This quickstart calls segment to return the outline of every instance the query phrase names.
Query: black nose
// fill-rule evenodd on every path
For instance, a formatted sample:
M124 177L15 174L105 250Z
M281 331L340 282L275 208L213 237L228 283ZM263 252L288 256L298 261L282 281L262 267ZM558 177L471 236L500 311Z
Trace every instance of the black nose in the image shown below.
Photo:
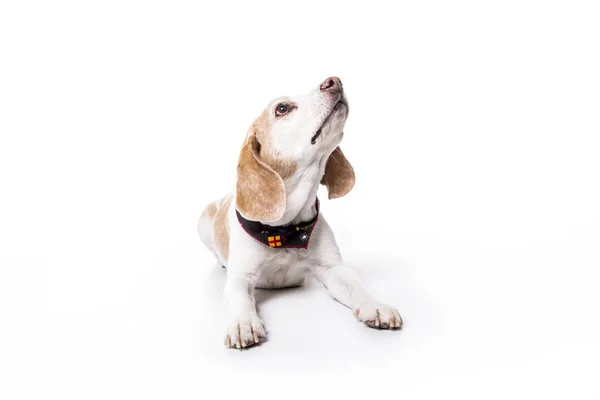
M331 91L333 92L340 91L343 89L341 81L338 77L330 77L326 79L325 79L323 83L320 86L320 90L323 91Z

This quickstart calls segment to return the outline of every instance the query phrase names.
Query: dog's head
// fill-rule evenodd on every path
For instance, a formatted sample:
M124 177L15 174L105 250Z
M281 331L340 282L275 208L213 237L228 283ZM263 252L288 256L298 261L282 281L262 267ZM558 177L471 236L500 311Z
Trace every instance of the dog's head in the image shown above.
M338 147L343 135L343 129L348 113L348 105L341 81L336 77L330 77L308 94L291 97L278 98L272 101L250 128L239 158L236 192L236 208L248 219L266 222L278 221L285 212L286 202L286 191L285 182L301 179L305 171L322 168L322 162L326 163L321 182L327 186L330 199L344 196L354 185L355 178L353 168Z

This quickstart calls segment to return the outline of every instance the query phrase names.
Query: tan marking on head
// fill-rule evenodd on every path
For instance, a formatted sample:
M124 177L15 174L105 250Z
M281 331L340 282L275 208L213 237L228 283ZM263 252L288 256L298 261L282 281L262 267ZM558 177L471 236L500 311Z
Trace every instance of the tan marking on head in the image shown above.
M273 147L271 135L271 127L270 108L266 108L252 125L249 131L240 155L238 166L238 175L236 191L236 207L245 218L266 222L274 222L281 218L285 210L286 196L284 181L290 178L296 170L296 163L294 159L285 158Z
M261 144L270 143L270 130L271 122L269 116L269 110L267 107L262 113L254 122L251 127L248 136L255 135Z
M296 162L291 159L287 159L281 156L278 151L273 148L270 132L271 124L271 120L269 116L270 111L267 107L253 124L248 135L254 135L260 145L260 157L264 163L270 167L281 176L284 181L290 178L296 170Z
M339 146L331 153L326 164L324 176L322 178L321 183L327 186L329 199L339 198L347 194L353 187L355 183L355 176L353 168L342 152Z
M217 206L215 203L212 203L208 204L202 213L202 216L211 217L212 217L216 214L217 210Z
M232 195L229 195L222 201L214 217L213 226L213 236L214 244L217 250L221 255L224 260L228 260L229 250L229 235L228 216L228 212L232 199Z

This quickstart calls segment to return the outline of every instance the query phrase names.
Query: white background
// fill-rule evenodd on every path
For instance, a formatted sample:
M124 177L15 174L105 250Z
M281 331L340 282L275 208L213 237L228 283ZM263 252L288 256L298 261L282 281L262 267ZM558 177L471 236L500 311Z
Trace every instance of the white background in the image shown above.
M313 398L374 397L415 399L600 398L600 292L600 14L597 2L568 1L348 2L211 2L145 1L49 2L3 1L0 6L0 396L4 399L126 399ZM340 75L352 106L342 147L357 171L357 185L345 199L321 202L346 260L376 297L399 308L406 322L401 332L380 332L366 328L313 281L304 289L257 293L260 314L269 332L268 342L247 352L231 351L222 344L226 325L221 298L225 275L196 236L195 223L205 205L232 189L238 153L248 126L274 96L307 92L329 75Z

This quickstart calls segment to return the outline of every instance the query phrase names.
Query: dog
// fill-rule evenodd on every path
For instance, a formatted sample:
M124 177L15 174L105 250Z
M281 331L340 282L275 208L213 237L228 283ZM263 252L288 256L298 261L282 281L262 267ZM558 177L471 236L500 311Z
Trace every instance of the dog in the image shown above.
M320 184L326 185L329 199L339 198L347 194L354 186L355 176L353 168L339 147L349 110L347 99L340 78L330 77L305 95L277 98L270 103L249 129L239 156L235 192L207 206L199 219L198 230L201 239L228 272L223 298L231 315L231 323L226 333L225 343L228 347L240 349L257 344L266 337L265 328L257 313L254 295L254 288L275 289L302 285L309 274L314 277L326 287L333 298L353 310L356 317L370 327L381 329L400 329L403 322L398 310L374 299L363 287L354 271L344 266L332 230L319 210L317 191Z

